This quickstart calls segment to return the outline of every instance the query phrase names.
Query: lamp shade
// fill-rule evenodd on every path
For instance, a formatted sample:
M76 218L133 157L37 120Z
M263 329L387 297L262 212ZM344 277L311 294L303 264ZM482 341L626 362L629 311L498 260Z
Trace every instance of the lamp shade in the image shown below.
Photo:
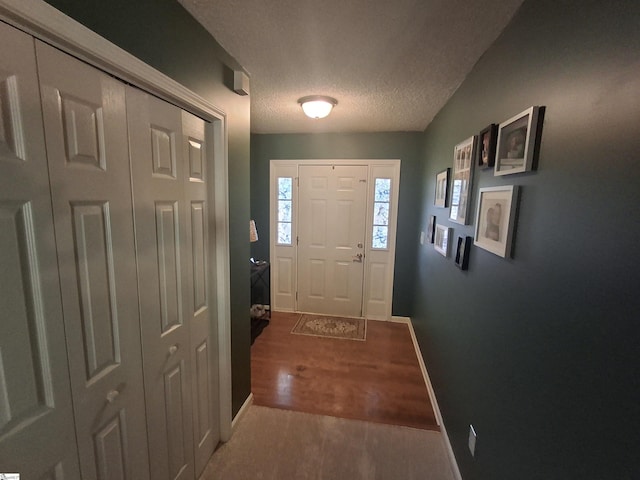
M258 240L258 235L256 227L255 222L254 220L250 220L250 242L257 242Z
M334 98L326 96L316 95L300 98L298 101L301 105L304 112L308 117L316 119L324 118L329 115L333 108L338 102Z

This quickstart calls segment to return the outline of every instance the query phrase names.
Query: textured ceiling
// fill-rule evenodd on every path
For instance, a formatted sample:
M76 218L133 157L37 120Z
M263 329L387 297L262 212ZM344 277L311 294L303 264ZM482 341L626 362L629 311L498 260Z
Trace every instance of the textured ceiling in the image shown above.
M251 80L251 132L257 133L423 131L458 87L483 53L500 34L523 0L182 0L178 0L249 73ZM314 94L330 95L339 101L329 117L319 120L306 119L297 101L301 97Z

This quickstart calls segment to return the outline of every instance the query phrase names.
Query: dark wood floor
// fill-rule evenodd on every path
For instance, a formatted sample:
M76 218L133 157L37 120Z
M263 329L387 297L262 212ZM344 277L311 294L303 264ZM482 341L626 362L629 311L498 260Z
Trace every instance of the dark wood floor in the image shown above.
M273 312L270 324L256 340L251 350L252 388L255 404L270 407L433 430L439 430L407 325L389 322L368 321L366 342L290 334L301 314Z

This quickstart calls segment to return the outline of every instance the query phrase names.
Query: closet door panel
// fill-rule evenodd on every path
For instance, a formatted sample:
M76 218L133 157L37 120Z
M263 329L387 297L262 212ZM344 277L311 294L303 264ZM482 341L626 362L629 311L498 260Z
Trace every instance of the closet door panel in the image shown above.
M205 134L205 123L202 119L183 111L182 116L183 145L185 169L187 173L184 177L185 200L190 211L186 219L187 244L190 248L187 265L190 295L187 304L190 326L191 362L193 370L192 392L193 396L194 450L196 474L202 473L215 447L219 441L219 419L216 399L219 398L218 383L218 370L214 365L217 358L217 339L215 335L216 329L211 328L215 310L211 305L211 277L210 272L214 271L213 256L208 253L214 250L210 242L214 235L209 230L208 179L207 162L209 146Z
M80 479L80 474L72 408L52 216L52 212L33 38L0 22L0 43L5 46L0 49L0 292L0 438L0 471L5 472L20 472L24 478Z
M187 267L190 261L190 246L187 239L187 220L191 213L185 200L184 178L188 173L184 164L181 113L178 108L131 87L127 87L127 104L133 185L138 274L139 278L141 323L151 474L154 480L192 479L195 475L194 471L191 375L190 310L193 295Z
M52 189L55 227L62 284L62 295L82 476L84 480L103 479L149 479L138 305L124 85L103 73L39 41L36 48L40 79L46 141Z

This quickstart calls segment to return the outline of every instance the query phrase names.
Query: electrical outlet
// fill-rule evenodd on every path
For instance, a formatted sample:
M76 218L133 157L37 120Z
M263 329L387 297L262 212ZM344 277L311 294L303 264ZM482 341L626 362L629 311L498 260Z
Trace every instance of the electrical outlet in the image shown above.
M473 426L474 425L470 425L469 437L468 444L470 452L473 457L475 456L475 451L477 436L476 432Z
M422 230L420 233L420 244L422 245L424 244L425 234Z

